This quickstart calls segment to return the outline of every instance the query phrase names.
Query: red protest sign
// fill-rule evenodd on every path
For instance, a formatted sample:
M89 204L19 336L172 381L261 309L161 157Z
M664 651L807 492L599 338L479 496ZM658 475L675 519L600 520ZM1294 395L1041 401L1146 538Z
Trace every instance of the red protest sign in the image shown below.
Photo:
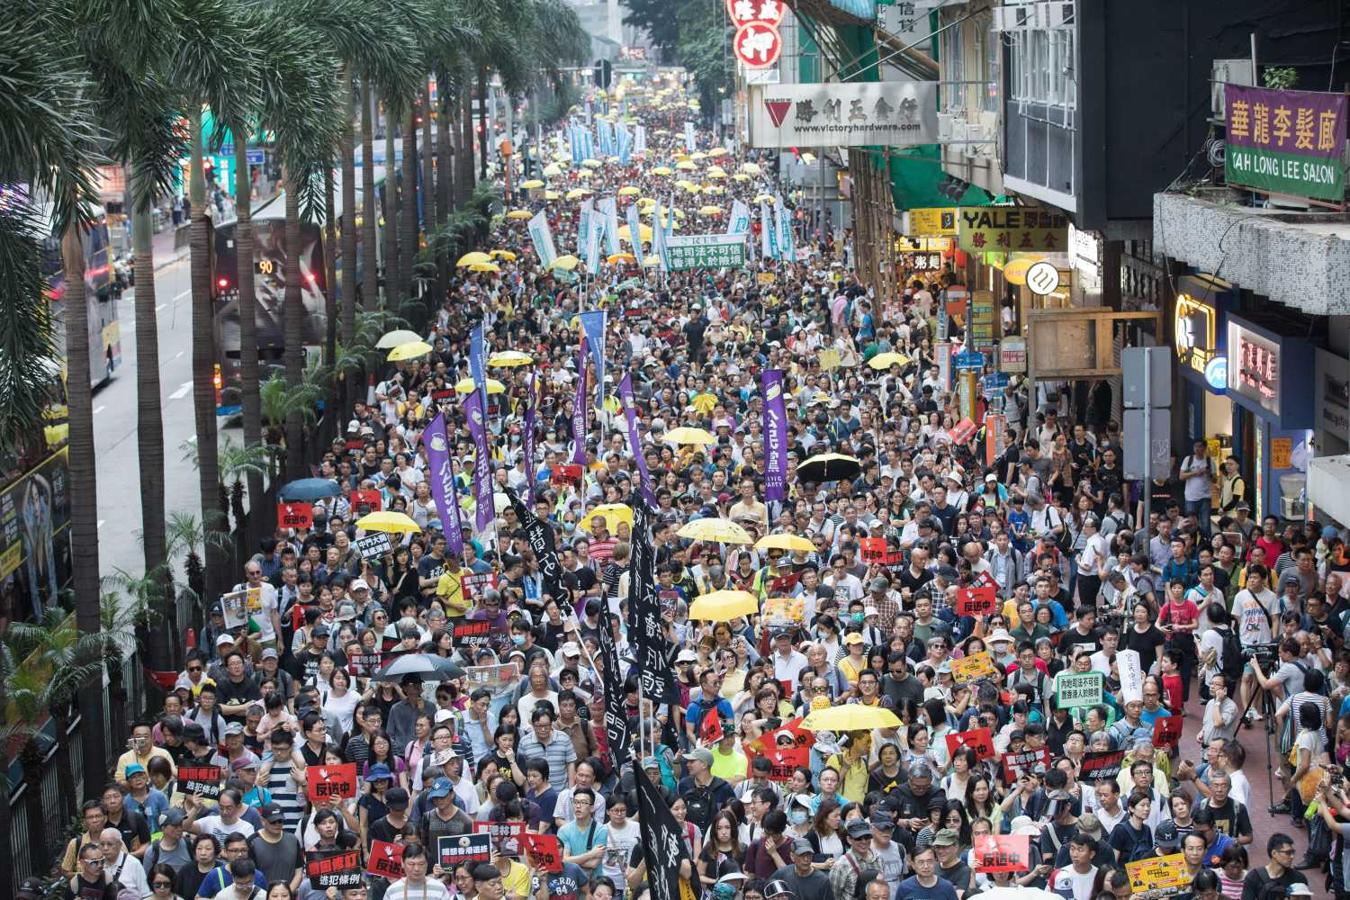
M328 801L335 797L349 799L355 796L357 791L357 767L355 763L333 765L309 766L307 773L307 796L310 801L320 803Z
M1099 780L1114 780L1120 773L1126 751L1122 750L1106 751L1089 751L1084 755L1080 769L1079 780L1085 782L1091 782Z
M534 857L536 867L541 868L548 873L559 873L563 871L562 855L559 838L555 835L549 834L539 834L527 832L523 836L523 843L525 851Z
M1154 721L1152 737L1153 746L1163 748L1177 748L1182 733L1183 723L1181 717L1169 716L1163 718L1159 718Z
M483 596L484 592L489 589L496 589L498 582L498 577L496 573L462 574L461 582L464 593L471 599L475 601Z
M313 526L313 511L312 504L305 502L291 502L289 503L279 503L277 507L277 520L280 527L286 528L307 529Z
M452 626L452 642L455 647L475 649L489 645L495 630L493 621L488 619L457 621Z
M869 537L858 540L862 563L884 563L887 555L887 547L885 538L879 537Z
M949 430L948 435L954 444L958 445L963 445L969 441L976 433L978 427L970 418L964 418L951 429Z
M1019 872L1029 871L1030 835L986 835L977 838L974 845L975 871L980 873Z
M708 745L716 743L722 739L724 732L720 715L714 710L709 710L700 718L699 733L699 739L703 744Z
M502 849L509 855L517 855L520 850L520 841L526 831L527 823L520 821L495 821L491 822L474 822L474 832L480 834L487 834L491 839L494 846Z
M582 476L582 466L579 464L564 464L556 467L553 471L550 481L555 485L580 484Z
M993 759L996 755L991 728L978 728L963 732L946 734L946 742L949 756L954 756L960 749L969 748L975 750L978 762Z
M996 612L998 602L996 588L985 585L980 586L962 587L957 589L955 609L958 616L986 616Z
M1051 760L1051 755L1048 747L1044 747L1037 751L1024 751L1020 753L1006 753L1002 759L1006 783L1011 784L1024 775L1048 770Z
M380 876L393 881L403 877L402 859L403 853L403 845L379 840L373 840L366 866L366 872L372 875Z
M801 578L801 572L795 572L789 574L781 575L771 579L768 586L768 594L779 596L790 594L795 588Z
M222 774L222 766L179 766L178 775L179 788L186 794L198 796L209 799L218 799L222 788L221 780Z
M339 889L360 886L363 878L360 860L360 851L354 849L334 852L321 852L307 857L306 864L306 872L314 889L324 891L331 886Z
M352 509L356 510L363 505L371 512L381 511L382 507L382 500L380 491L371 489L365 490L352 490L349 500Z

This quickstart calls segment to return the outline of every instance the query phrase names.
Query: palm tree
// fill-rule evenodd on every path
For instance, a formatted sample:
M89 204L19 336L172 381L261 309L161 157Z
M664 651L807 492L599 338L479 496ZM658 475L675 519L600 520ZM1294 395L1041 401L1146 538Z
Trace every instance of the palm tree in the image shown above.
M104 138L97 126L91 86L76 37L79 11L69 4L18 0L0 20L0 59L4 60L6 88L0 107L0 169L8 180L28 184L32 195L51 200L51 233L60 234L66 286L65 313L70 475L82 488L71 495L71 540L82 549L72 560L78 626L90 633L98 632L98 540L88 320L84 282L85 205L98 201L90 172L102 158ZM13 342L6 342L0 365L6 399L3 423L10 426L19 415L32 418L4 434L5 447L39 447L41 413L49 397L50 322L40 272L31 268L40 237L39 218L28 198L11 193L1 202L0 295L5 299L5 326L15 329ZM86 733L83 743L86 763L96 773L107 762L104 741ZM81 709L93 721L102 721L102 689L90 683L81 695ZM30 348L42 355L23 358Z
M98 676L102 673L104 657L113 642L101 628L103 612L99 593L98 612L100 627L90 631L72 625L64 612L49 608L37 623L12 622L5 635L6 665L12 669L4 677L6 700L16 712L17 721L30 729L21 756L32 805L28 808L30 836L39 841L35 861L44 871L50 858L51 844L40 840L47 832L41 810L41 788L46 752L51 745L38 731L50 716L54 729L55 759L59 785L73 787L76 783L67 742L74 699L92 683L102 697L103 689ZM101 792L105 770L84 758L86 794ZM80 736L95 735L101 743L106 742L104 719L84 719ZM73 819L76 807L74 790L59 791L63 822Z
M191 258L193 400L199 458L199 491L203 522L214 528L226 517L219 498L218 450L214 384L215 353L211 288L212 278L211 265L212 225L207 215L204 152L208 138L218 145L220 135L203 135L201 105L209 106L219 123L245 121L248 110L256 107L260 88L256 73L262 62L252 43L255 37L240 7L229 0L177 0L181 8L180 34L170 69L172 81L182 90L190 124L191 151L190 190L191 213L189 238ZM228 565L221 546L207 544L206 591L209 596L218 596L225 588Z

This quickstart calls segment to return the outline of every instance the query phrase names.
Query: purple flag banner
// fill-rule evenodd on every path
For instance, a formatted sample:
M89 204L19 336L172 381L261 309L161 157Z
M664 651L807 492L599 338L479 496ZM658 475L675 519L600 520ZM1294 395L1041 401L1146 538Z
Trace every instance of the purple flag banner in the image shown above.
M468 425L475 447L473 489L476 507L475 514L475 527L478 532L486 530L495 518L491 459L486 426L486 407L483 388L477 388L465 399L464 406Z
M577 387L572 416L572 425L574 445L572 460L573 464L584 465L586 460L587 406L586 400L587 386L587 340L584 332L580 337L577 361Z
M527 378L526 407L524 415L524 433L522 441L527 481L527 502L533 507L534 500L536 473L535 466L536 416L540 398L538 376L532 372Z
M788 434L783 380L785 374L780 370L767 370L761 374L761 388L764 396L763 427L765 435L765 502L786 500Z
M427 454L430 488L439 513L449 549L456 559L462 557L463 549L462 527L460 522L457 490L451 460L449 443L443 414L438 414L428 425L421 438Z
M642 495L649 505L655 506L656 502L649 471L641 445L633 394L631 373L626 372L619 386L620 401L626 419L628 439L631 452L635 457L640 479Z

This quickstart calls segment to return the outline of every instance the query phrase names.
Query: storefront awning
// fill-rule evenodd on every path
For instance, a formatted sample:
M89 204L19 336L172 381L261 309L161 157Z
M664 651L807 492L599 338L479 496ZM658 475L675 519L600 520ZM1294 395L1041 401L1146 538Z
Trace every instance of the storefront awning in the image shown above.
M1332 518L1343 524L1350 523L1350 454L1312 459L1309 463L1307 485L1308 501L1315 506L1319 520Z

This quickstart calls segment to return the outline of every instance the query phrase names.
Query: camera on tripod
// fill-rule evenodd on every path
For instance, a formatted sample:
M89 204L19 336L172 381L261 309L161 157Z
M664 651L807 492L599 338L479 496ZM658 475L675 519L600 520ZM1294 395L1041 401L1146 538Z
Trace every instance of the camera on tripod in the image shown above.
M1264 670L1269 671L1278 660L1279 642L1268 642L1248 646L1243 648L1243 659L1247 661L1256 660Z

